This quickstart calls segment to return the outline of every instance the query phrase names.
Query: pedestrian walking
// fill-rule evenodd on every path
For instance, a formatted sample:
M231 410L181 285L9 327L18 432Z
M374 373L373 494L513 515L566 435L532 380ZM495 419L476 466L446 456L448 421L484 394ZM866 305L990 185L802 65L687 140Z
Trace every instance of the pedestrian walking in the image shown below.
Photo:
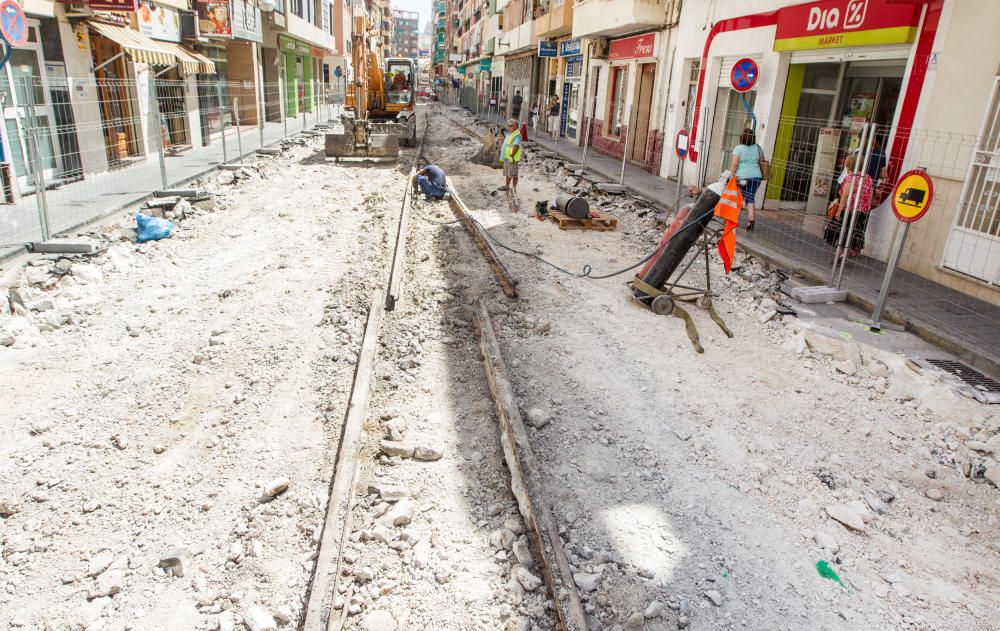
M859 158L858 153L851 153L845 161L845 168L847 175L840 186L839 195L839 223L843 226L845 220L849 222L849 214L854 208L855 200L857 204L857 211L853 229L847 249L847 255L852 258L856 257L864 247L866 230L873 196L873 179L866 171L855 172ZM845 252L839 251L835 254L839 258L843 258Z
M511 117L520 122L520 118L523 101L519 88L515 93L511 101Z
M532 104L529 112L533 134L537 134L538 130L537 128L538 124L539 116L539 109L537 104Z
M421 191L425 194L428 199L438 200L443 199L447 191L446 174L438 165L429 164L417 172L416 181Z
M518 173L518 165L523 155L521 135L517 119L512 117L507 121L507 134L501 147L500 156L505 178L505 185L498 190L509 191L516 197L517 193Z
M766 164L762 149L756 143L755 132L747 127L740 136L740 144L733 148L729 169L737 178L744 201L744 205L748 212L748 220L745 230L752 231L755 227L755 199L757 191L764 177L762 170L762 164Z
M548 105L548 130L552 139L556 141L559 134L560 110L560 100L557 95L553 95L550 99Z

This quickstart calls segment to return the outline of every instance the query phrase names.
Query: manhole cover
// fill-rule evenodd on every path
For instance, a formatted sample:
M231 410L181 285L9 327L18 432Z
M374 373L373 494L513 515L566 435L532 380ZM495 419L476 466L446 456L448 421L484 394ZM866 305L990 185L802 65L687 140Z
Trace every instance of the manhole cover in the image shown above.
M968 385L982 392L1000 394L1000 383L965 364L959 361L944 359L924 359L927 364L934 366L951 374L955 375Z

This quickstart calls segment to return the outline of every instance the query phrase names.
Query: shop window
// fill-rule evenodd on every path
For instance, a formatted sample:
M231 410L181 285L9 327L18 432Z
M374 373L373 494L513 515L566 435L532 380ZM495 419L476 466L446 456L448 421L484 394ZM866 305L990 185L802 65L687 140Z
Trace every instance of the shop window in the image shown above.
M808 64L805 71L802 88L806 89L829 90L836 90L840 74L841 63L817 63L815 64Z
M608 121L608 134L615 137L620 136L623 123L624 111L624 106L628 69L625 65L613 68L610 86L611 88Z

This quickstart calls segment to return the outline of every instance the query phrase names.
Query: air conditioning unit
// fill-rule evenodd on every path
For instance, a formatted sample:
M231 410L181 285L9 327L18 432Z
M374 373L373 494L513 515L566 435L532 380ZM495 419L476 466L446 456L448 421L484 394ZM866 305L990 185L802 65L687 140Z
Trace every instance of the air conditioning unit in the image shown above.
M200 37L200 28L198 16L196 11L189 11L179 10L181 38L186 39L194 39Z
M590 57L593 59L608 59L609 39L596 39L591 44L591 53Z

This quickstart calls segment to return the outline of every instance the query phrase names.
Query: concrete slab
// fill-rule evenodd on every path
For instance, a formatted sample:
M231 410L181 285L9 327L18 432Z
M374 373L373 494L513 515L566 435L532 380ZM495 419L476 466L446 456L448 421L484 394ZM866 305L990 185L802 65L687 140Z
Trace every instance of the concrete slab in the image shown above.
M592 173L583 173L582 178L594 184L606 182L607 177Z
M97 251L97 245L91 242L55 239L44 242L35 242L30 244L31 251L35 253L50 254L88 254Z
M567 162L563 162L563 166L569 170L574 171L579 171L584 169L586 165Z
M196 189L166 189L164 190L154 191L154 197L180 197L187 198L199 196L199 191Z
M789 292L791 296L804 303L809 304L833 302L842 302L847 299L847 290L840 290L826 286L810 286L808 287L801 287L791 288Z
M221 164L217 166L221 170L233 171L237 171L247 166L240 163L235 164Z
M606 193L617 195L623 194L626 192L627 188L624 186L617 184L605 182L596 183L596 187L600 190Z
M256 153L263 155L280 155L282 151L278 148L261 148L256 150Z

